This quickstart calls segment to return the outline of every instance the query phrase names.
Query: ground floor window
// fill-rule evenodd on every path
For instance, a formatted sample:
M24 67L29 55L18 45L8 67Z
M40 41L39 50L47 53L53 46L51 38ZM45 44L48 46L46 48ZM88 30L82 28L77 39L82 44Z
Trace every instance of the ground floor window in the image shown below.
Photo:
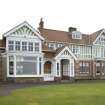
M39 61L39 74L42 74L42 58L40 56Z
M8 76L12 76L10 77L15 76L19 76L20 74L20 76L24 75L22 76L27 75L25 76L30 75L41 75L42 73L43 67L42 69L43 64L42 57L34 56L29 56L15 55L10 55L12 56L8 56L8 58L7 62L8 60L7 65L8 63L7 70L8 68L7 72Z
M9 75L14 75L14 57L13 56L9 56Z
M59 63L57 63L57 75L59 75Z
M89 63L87 62L82 62L84 61L80 62L80 72L83 73L87 73L89 70Z
M37 74L37 57L31 56L32 57L28 56L17 56L16 59L16 74L19 75L28 75Z
M96 73L99 74L100 72L101 67L100 63L97 62L96 65Z

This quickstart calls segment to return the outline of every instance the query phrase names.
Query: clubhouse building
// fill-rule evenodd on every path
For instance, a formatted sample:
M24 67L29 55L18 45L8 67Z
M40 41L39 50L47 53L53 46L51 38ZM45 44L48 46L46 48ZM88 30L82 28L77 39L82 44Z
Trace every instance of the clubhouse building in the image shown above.
M36 29L30 25L30 24L25 21L7 32L2 35L3 36L1 40L0 41L0 81L4 81L23 82L33 82L37 83L47 81L57 81L68 80L70 81L78 79L105 79L105 29L102 29L91 34L84 34L73 27L69 27L67 32L58 30L48 29L44 28L44 23L42 19L41 18L38 29Z

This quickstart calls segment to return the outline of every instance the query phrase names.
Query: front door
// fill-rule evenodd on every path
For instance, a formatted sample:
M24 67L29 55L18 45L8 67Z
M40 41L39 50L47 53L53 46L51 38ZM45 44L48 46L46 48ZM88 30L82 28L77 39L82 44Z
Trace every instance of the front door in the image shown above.
M51 63L52 62L49 61L45 62L44 67L44 74L50 74L51 72Z
M52 62L48 61L46 61L44 65L44 81L54 81L54 77L51 73L52 69Z
M69 60L65 59L61 60L61 76L62 80L65 79L69 79L70 77L70 69Z

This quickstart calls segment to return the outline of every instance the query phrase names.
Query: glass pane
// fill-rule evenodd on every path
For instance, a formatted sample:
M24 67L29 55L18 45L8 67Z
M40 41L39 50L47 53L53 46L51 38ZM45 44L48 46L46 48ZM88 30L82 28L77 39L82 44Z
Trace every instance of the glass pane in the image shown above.
M14 64L13 60L14 60L13 56L9 56L9 75L13 75L14 73Z
M33 75L37 74L37 57L29 56L17 56L16 59L17 59L16 68L16 74L21 75Z
M16 41L15 44L15 50L19 51L20 49L20 41Z
M16 72L17 70L16 74L23 75L28 75L37 74L37 63L35 62L17 62L17 68Z

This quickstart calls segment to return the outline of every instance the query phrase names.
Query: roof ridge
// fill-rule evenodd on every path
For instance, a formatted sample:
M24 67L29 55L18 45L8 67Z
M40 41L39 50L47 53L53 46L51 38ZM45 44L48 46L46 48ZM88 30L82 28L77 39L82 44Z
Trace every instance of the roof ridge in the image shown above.
M97 33L105 29L103 28L90 34L88 35L92 35Z
M68 31L59 30L53 29L43 28L42 31L43 29L46 30L56 31L68 33Z

